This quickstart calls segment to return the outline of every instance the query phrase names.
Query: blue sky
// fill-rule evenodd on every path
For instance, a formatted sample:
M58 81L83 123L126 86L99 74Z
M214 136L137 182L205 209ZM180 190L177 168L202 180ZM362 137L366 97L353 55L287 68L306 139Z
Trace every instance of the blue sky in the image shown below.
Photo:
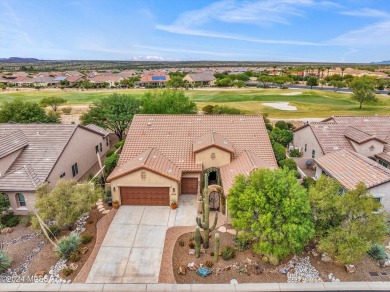
M127 60L149 56L160 58L166 60L224 60L322 62L372 62L390 60L390 0L384 0L230 0L211 1L201 0L24 0L0 0L0 57L16 56L49 59L122 60Z

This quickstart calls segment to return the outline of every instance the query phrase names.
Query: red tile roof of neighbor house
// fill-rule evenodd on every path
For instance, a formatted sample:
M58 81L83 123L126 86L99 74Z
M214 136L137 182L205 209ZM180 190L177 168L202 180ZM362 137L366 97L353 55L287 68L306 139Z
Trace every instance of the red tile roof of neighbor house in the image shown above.
M222 115L135 115L135 116L129 129L127 138L120 157L117 168L122 170L122 174L133 169L134 159L146 151L152 148L156 149L167 159L182 171L187 172L202 172L202 165L195 162L194 146L198 140L208 146L213 145L222 148L232 153L232 163L245 151L250 151L251 155L258 164L267 165L270 167L277 167L277 164L262 116ZM109 181L118 176L115 169L113 173L108 178ZM210 143L213 137L214 144ZM237 168L238 173L241 171ZM246 168L242 170L246 172Z
M357 183L362 182L369 188L385 183L390 181L390 170L380 165L374 161L364 156L349 150L343 150L331 153L319 158L315 159L315 161L325 172L338 181L347 189L354 189Z
M233 160L230 164L225 165L220 168L221 179L223 184L224 193L227 194L233 185L235 177L240 174L248 175L254 170L260 168L269 168L274 169L276 166L260 158L249 151L244 150L237 159Z
M353 141L360 144L370 140L374 139L385 144L390 142L390 116L374 116L370 117L346 116L335 116L324 120L321 122L311 122L293 131L295 132L305 127L310 127L314 134L324 154L344 149L355 150L349 141Z
M157 83L162 82L166 82L170 80L170 75L167 74L163 72L149 72L142 75L141 74L140 82L152 82ZM163 76L166 78L163 80L153 80L153 76L154 78L156 76Z

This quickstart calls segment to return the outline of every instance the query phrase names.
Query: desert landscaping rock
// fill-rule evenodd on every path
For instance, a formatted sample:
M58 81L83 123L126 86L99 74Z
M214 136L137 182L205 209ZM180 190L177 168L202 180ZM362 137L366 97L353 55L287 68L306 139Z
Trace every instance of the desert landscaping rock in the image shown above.
M319 276L319 272L311 265L309 257L303 257L305 258L298 257L294 257L288 264L287 269L289 269L287 273L287 283L312 283L323 282L323 279Z
M35 238L41 234L41 232L34 232L14 239L10 241L6 242L3 243L3 248L4 248L11 245L22 243L24 243L31 240Z
M227 230L225 226L220 226L218 229L219 232L224 233L227 231Z
M328 256L327 253L323 253L321 256L321 260L324 262L333 262L333 259L332 261L331 257Z
M236 235L237 233L235 229L227 229L227 231L226 232L233 235Z
M13 229L10 227L6 227L2 229L1 232L2 235L7 234L9 234L13 232Z
M328 275L328 279L332 282L340 282L340 280L331 273Z
M230 282L230 284L237 285L238 283L239 282L235 279L232 279Z
M109 210L105 210L101 212L103 215L104 213L104 215L109 213L111 211Z
M345 265L345 268L348 273L355 273L356 271L356 269L354 265Z

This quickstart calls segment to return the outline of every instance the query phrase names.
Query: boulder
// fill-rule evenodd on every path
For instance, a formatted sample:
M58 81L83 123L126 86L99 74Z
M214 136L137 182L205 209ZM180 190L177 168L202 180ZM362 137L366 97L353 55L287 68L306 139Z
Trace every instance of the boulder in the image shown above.
M239 282L235 279L232 279L230 282L230 284L237 285L238 283Z
M195 255L195 249L189 249L189 255Z
M237 233L235 229L227 229L227 231L226 232L233 235L237 235Z
M218 229L218 231L222 233L226 233L227 230L225 226L220 226Z
M385 260L383 259L381 260L379 260L379 265L381 268L390 267L390 259Z
M9 234L13 232L13 229L10 227L6 227L1 230L1 234L5 235L3 234Z
M356 271L356 269L354 265L345 265L345 268L348 273L355 273Z
M327 253L323 253L321 257L321 260L324 262L333 262L332 258L327 255Z
M199 268L194 262L190 262L189 264L188 262L187 268L190 270L194 271L198 269Z
M69 265L69 269L74 270L76 270L78 268L78 264L74 263L70 263Z
M182 266L180 266L178 270L178 275L186 275L186 268Z

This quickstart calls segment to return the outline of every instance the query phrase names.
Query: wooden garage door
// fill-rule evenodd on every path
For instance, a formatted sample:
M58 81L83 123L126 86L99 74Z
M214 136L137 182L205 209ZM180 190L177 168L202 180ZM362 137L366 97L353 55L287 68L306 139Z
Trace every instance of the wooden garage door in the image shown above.
M120 187L121 197L121 205L146 205L165 206L169 206L170 202L169 201L169 187Z
M196 178L182 178L181 183L181 194L194 194L196 195L198 191L198 179Z

